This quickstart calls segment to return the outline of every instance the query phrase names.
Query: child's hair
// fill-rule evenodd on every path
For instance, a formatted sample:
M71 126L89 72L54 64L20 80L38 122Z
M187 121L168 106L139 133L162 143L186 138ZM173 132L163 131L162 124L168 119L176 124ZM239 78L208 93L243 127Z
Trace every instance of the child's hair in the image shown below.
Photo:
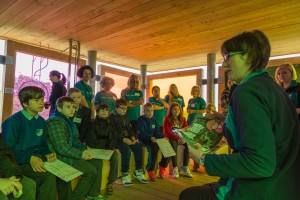
M65 96L58 98L58 99L56 103L56 106L62 109L65 102L69 102L73 104L76 102L72 99L73 98L66 96Z
M80 67L77 71L77 75L80 79L81 77L82 79L84 70L86 70L86 69L91 71L91 77L92 79L95 75L95 73L92 67L88 65L87 65Z
M106 110L110 111L110 109L108 105L104 103L101 103L97 109L96 110L97 114L100 110Z
M146 108L153 107L153 104L149 103L147 103L143 106L144 110Z
M211 113L211 110L216 111L216 106L212 103L208 103L206 107L206 111L210 111Z
M52 76L55 76L65 84L66 84L67 79L66 78L64 74L59 72L60 71L54 70L50 72L51 77Z
M127 106L127 101L126 100L121 98L122 99L117 99L116 102L115 107L118 108L121 106Z
M23 108L25 108L23 104L26 103L31 99L36 99L43 98L45 96L45 92L40 88L36 86L26 86L19 91L18 96L21 104Z
M81 91L79 89L75 88L71 88L67 91L67 95L65 96L69 96L73 93L81 93Z
M183 117L184 119L183 115L182 108L177 102L173 102L173 104L172 102L169 108L168 113L166 117L166 118L172 122L176 121L176 118L175 120L172 114L172 109L177 106L178 107L180 108L180 112L178 118L182 126L183 122Z

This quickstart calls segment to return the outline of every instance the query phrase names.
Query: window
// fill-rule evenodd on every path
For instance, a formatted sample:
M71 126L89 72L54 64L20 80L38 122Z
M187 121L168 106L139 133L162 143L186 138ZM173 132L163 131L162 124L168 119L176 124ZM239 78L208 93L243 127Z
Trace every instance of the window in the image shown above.
M13 113L14 113L22 109L21 105L18 98L18 93L21 88L32 85L40 87L44 90L45 94L45 101L48 101L49 97L51 93L52 84L49 78L49 74L51 70L56 70L64 74L68 79L68 63L41 57L24 53L18 52L16 54L15 84L14 88L13 107ZM47 120L49 113L49 109L45 109L39 114ZM71 77L75 77L74 76L74 67L72 64L71 69ZM72 78L70 81L70 86L73 87L74 85L74 79Z

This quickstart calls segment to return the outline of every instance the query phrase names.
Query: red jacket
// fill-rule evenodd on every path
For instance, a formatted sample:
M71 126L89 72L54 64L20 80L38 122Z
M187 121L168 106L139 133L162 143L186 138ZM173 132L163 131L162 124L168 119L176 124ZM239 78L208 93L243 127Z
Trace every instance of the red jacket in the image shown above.
M181 138L180 137L173 133L172 130L173 125L171 120L166 117L164 118L163 131L164 136L170 139L173 139L177 141ZM182 127L180 127L178 128L183 128L188 126L187 122L185 118L183 118L183 123Z

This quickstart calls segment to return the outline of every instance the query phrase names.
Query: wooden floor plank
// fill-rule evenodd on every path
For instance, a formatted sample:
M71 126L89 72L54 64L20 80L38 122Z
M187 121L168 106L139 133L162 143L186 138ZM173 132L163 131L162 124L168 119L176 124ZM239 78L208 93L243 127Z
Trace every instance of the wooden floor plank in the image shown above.
M198 173L193 173L194 177L192 178L181 176L177 179L172 179L174 178L169 177L165 179L159 179L155 182L151 182L147 184L142 184L133 179L134 185L130 187L124 187L118 180L114 185L114 194L108 200L127 200L131 199L136 200L140 199L145 200L177 200L180 193L183 189L193 186L199 186L208 183L217 181L217 177L213 177L197 172Z

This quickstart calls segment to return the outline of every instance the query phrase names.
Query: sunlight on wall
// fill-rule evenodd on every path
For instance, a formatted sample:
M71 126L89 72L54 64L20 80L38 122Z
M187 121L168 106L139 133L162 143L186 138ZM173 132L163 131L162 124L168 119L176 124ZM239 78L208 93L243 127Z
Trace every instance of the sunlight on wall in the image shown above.
M188 100L192 97L190 91L191 93L191 89L195 84L196 86L196 75L192 75L194 76L187 76L170 78L162 79L156 79L152 80L152 85L155 86L159 86L160 88L160 92L161 98L163 98L168 94L169 86L173 83L177 85L179 92L180 95L183 96L185 104L184 111L184 116L187 117L186 109L188 104Z

